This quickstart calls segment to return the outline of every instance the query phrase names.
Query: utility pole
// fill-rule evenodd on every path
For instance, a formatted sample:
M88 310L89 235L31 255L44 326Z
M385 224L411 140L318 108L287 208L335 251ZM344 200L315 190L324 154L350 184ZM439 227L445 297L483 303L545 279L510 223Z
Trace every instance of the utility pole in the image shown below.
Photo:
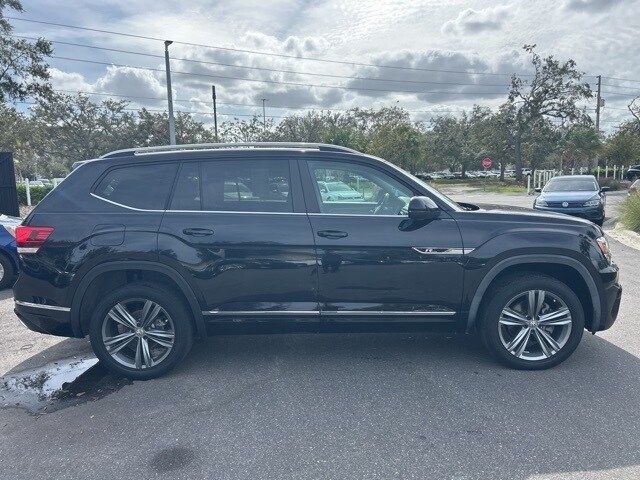
M265 104L267 100L266 98L262 98L263 116L263 128L266 133L266 111Z
M215 141L218 142L219 140L218 135L217 116L216 95L216 90L215 85L212 85L212 95L213 107L214 119L214 123Z
M169 127L170 145L176 145L175 123L173 109L172 89L171 82L171 76L169 54L168 48L173 42L169 40L164 41L165 49L165 57L166 75L167 93L168 107Z
M596 129L599 134L600 131L600 127L599 129L600 121L600 115L601 103L603 103L601 99L601 75L597 75L597 95L596 116Z

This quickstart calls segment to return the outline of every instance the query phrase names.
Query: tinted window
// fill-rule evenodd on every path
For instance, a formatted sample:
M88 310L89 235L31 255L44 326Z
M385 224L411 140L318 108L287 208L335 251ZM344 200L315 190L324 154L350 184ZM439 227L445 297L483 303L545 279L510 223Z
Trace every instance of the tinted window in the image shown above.
M362 165L337 162L311 161L308 162L315 185L317 199L322 213L336 213L370 215L389 215L406 214L408 203L413 194L409 188L385 173L376 169Z
M226 211L286 212L293 211L290 189L290 183L289 164L287 160L242 160L238 161L214 161L201 164L203 210Z
M95 190L95 194L103 198L128 206L142 209L159 210L164 209L174 179L176 168L176 164L146 164L113 169L104 177Z
M199 163L186 163L181 166L175 188L170 208L173 210L200 210L201 206L199 168Z

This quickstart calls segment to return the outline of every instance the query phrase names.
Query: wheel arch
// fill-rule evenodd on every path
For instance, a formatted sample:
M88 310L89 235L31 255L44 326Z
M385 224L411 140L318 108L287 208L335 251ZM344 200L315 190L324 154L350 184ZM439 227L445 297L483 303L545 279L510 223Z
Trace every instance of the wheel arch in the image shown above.
M207 337L204 319L199 303L192 288L180 273L168 266L158 263L146 261L114 261L95 266L84 275L75 290L71 304L70 320L74 333L81 337L87 334L90 317L87 311L91 305L90 299L99 294L98 287L114 288L138 280L148 281L163 284L169 287L177 288L178 293L183 297L192 314L196 335L201 338Z
M601 295L594 280L586 267L576 259L559 255L532 255L519 255L502 260L489 270L477 287L470 304L466 328L466 332L470 333L476 325L486 299L486 293L492 285L507 275L527 271L536 272L546 274L566 283L576 292L583 306L585 315L585 324L591 332L597 331L602 316Z

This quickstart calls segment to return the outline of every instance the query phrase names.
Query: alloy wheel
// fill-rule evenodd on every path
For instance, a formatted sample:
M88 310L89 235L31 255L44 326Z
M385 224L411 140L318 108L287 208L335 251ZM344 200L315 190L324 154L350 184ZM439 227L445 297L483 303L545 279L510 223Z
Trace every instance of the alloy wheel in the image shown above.
M530 290L521 293L511 299L502 310L498 322L498 330L500 339L504 348L517 358L528 361L537 361L546 359L558 353L566 344L571 333L572 325L571 313L565 302L555 294L544 290Z
M102 327L102 341L106 350L112 358L123 366L139 370L150 368L161 363L169 355L173 348L175 337L175 330L173 321L165 309L153 300L137 298L122 301L113 306L108 312L103 320Z

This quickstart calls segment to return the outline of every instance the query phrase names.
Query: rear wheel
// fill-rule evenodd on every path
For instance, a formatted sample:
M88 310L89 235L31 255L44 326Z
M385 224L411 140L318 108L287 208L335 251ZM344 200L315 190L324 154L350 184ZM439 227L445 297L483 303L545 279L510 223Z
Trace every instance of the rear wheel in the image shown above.
M90 338L93 349L99 359L111 370L134 379L148 379L157 377L167 372L183 359L193 344L193 330L190 313L181 298L165 288L146 284L132 284L120 288L107 295L99 304L96 309L90 325Z
M573 352L581 340L584 327L584 315L581 303L576 294L565 284L554 278L539 274L530 273L507 278L496 286L494 296L485 309L480 331L485 346L496 359L511 367L521 369L543 369L555 366L567 359Z
M12 286L15 280L16 273L12 263L8 257L0 252L0 289L8 288Z

